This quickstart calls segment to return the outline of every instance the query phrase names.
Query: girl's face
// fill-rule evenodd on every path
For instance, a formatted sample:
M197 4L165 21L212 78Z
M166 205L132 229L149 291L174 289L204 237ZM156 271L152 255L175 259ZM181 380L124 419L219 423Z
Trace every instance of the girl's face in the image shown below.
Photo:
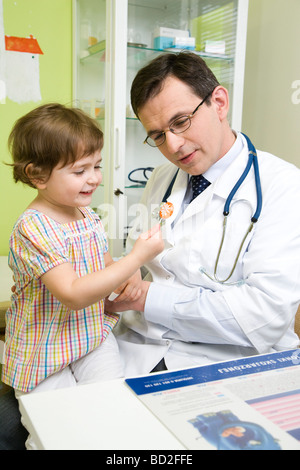
M81 158L74 162L63 167L57 166L53 169L49 179L43 183L40 182L35 185L39 191L39 195L46 203L59 208L72 208L88 206L91 203L93 194L102 181L102 176L100 164L102 160L100 150L92 154Z

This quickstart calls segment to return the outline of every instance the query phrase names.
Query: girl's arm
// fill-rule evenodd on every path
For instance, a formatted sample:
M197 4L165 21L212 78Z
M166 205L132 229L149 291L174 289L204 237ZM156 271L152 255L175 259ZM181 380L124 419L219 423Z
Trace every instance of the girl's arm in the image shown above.
M117 302L130 301L134 301L138 299L141 294L141 285L142 281L141 272L139 268L132 276L115 289L114 288L114 293L118 296L116 300ZM104 255L105 267L109 266L115 262L108 251Z
M116 262L111 264L103 270L92 273L79 277L70 264L66 263L56 266L42 276L41 279L49 291L62 303L73 310L79 310L93 304L106 297L119 286L130 277L143 265L162 251L164 247L159 225L141 235L136 242L132 250L128 255Z

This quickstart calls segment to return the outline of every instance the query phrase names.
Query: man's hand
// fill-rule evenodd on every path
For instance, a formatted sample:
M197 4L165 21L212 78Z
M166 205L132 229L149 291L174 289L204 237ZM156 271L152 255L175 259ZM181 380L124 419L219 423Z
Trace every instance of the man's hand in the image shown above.
M116 289L114 291L115 294L119 294L117 298L115 299L115 303L123 302L128 301L134 301L138 300L141 294L141 286L142 282L141 273L138 269L135 274L130 277L129 279Z

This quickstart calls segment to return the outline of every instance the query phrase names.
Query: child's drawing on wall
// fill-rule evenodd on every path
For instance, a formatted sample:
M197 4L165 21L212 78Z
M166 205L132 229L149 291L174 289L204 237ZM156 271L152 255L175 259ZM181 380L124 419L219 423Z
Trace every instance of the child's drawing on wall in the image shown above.
M5 102L5 97L20 104L31 101L36 102L41 100L39 69L39 56L43 53L36 39L31 35L28 37L9 36L4 34L4 26L2 0L0 0L0 102Z
M6 66L5 74L6 90L6 94L8 98L15 102L22 103L30 101L41 101L39 73L39 55L43 54L36 39L32 35L28 38L22 38L11 36L5 36L5 43L6 53L5 58Z

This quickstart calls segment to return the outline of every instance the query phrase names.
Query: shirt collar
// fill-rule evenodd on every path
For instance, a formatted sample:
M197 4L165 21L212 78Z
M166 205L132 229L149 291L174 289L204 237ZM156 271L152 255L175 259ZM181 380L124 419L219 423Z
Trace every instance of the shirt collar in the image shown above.
M241 134L238 132L235 142L228 152L219 160L206 171L203 175L210 183L213 183L218 177L222 175L229 166L241 152L244 146Z

